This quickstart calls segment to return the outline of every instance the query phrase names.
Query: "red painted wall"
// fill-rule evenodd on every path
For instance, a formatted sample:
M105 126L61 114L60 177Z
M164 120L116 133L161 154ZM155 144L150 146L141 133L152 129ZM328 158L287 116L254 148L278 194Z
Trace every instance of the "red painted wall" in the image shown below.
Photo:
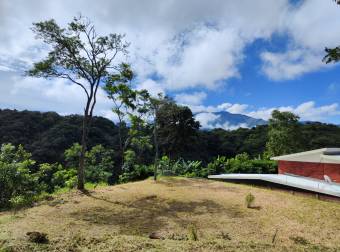
M285 161L279 161L278 164L278 170L279 174L282 174L289 173L301 176L310 177L323 180L325 175L329 176L334 182L336 182L340 183L340 164L320 163L305 162Z

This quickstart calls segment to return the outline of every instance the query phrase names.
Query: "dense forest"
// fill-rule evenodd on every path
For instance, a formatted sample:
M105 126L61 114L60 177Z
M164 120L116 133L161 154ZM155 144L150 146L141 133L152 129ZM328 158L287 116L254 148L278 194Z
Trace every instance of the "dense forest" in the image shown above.
M79 141L81 134L81 130L82 116L77 115L61 116L54 112L39 112L10 110L0 110L0 144L11 143L16 146L22 144L24 148L32 154L32 158L39 163L48 163L63 162L64 158L64 151ZM234 157L236 154L246 153L255 158L264 152L267 139L268 125L262 125L250 129L240 128L236 130L228 131L221 129L216 129L208 131L197 130L195 137L191 138L190 148L182 148L179 142L178 146L172 146L173 149L177 149L180 151L175 156L190 160L199 160L206 164L218 156ZM340 146L340 127L335 125L316 122L300 123L303 141L303 145L301 150L308 150L326 147L336 147ZM111 121L102 117L94 117L89 137L89 148L99 144L109 149L118 150L118 127ZM152 154L150 153L149 161L152 159ZM115 156L117 163L119 156ZM161 153L161 155L166 155L169 153Z

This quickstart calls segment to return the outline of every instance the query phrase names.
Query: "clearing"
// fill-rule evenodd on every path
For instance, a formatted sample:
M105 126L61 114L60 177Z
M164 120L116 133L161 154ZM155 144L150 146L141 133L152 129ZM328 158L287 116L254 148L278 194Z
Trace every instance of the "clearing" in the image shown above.
M154 183L151 179L144 181L105 187L100 187L85 194L74 191L58 195L48 201L40 202L37 206L14 213L0 212L0 251L170 251L340 251L340 203L323 201L314 198L245 185L198 179L174 178L169 177ZM35 231L46 233L50 242L41 244L29 242L26 233ZM245 196L250 192L256 196L254 208L245 208ZM149 239L151 233L159 239ZM193 239L196 235L198 240Z

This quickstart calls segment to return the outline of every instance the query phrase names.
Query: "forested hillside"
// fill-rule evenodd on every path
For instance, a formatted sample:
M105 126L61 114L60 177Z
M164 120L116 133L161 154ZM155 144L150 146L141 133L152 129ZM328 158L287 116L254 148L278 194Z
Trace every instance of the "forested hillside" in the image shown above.
M40 163L46 162L51 163L58 162L62 162L64 159L63 155L65 150L71 147L75 143L80 141L82 117L78 115L62 116L54 112L47 112L19 111L5 109L7 110L0 110L0 144L9 143L16 145L22 144L26 150L32 153L32 158ZM190 148L186 148L181 151L177 155L186 159L195 160L200 160L205 163L210 161L219 155L229 157L233 157L237 154L246 152L252 157L256 157L264 152L267 138L268 125L263 125L249 129L241 128L232 131L228 131L221 129L216 129L209 131L199 130L194 138L191 139ZM326 147L340 147L340 127L334 125L314 122L300 125L302 134L303 142L302 150L307 150ZM99 144L107 148L118 150L118 127L111 121L102 117L95 117L92 124L89 139L89 148ZM178 146L172 146L173 149L183 149ZM150 155L149 159L153 159Z
M32 153L33 158L40 163L46 162L51 163L64 161L63 154L66 149L71 147L75 143L79 142L81 135L82 116L77 115L61 116L54 112L48 112L44 113L40 112L10 110L0 110L0 143L11 143L14 145L22 144L26 150ZM89 146L90 148L101 143L104 147L116 149L118 144L117 133L117 127L109 120L102 117L94 117L89 138Z

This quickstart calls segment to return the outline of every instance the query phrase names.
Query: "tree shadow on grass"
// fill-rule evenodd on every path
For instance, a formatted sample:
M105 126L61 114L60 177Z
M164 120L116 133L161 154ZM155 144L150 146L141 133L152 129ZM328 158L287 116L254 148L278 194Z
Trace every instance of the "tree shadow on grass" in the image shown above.
M187 217L189 216L199 217L199 215L210 214L221 214L229 216L232 218L242 217L242 213L238 207L231 207L227 208L211 200L195 201L185 202L160 198L155 195L151 195L129 202L110 202L114 204L119 204L123 207L95 207L87 209L83 209L71 213L71 216L76 219L88 222L95 225L107 225L118 226L121 234L138 235L147 235L152 232L163 230L167 225L169 221L174 223L184 229L193 222ZM111 201L103 200L107 202Z

